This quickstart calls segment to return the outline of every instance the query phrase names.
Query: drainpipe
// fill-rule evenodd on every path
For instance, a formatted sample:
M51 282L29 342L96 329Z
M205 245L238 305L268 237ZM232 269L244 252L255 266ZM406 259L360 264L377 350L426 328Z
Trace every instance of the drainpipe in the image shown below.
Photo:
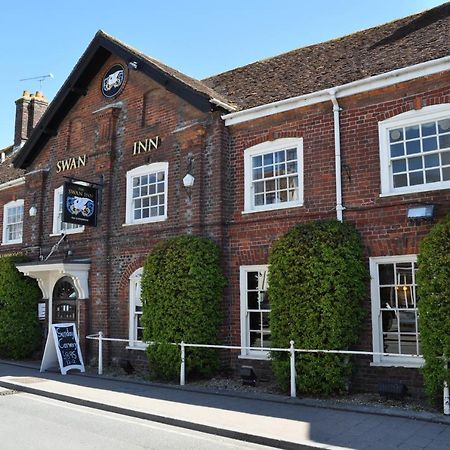
M340 131L340 118L339 113L341 110L337 101L336 96L336 89L329 89L328 92L330 96L330 99L333 104L334 129L335 151L335 168L336 190L336 213L338 221L343 222L343 211L345 208L342 204L342 187L341 164L341 154Z

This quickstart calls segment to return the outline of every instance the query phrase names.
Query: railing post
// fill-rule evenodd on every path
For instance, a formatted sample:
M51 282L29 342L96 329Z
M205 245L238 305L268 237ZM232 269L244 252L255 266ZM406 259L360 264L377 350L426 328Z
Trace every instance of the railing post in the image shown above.
M444 382L443 401L443 405L444 415L450 415L450 406L449 389L447 379ZM446 376L447 378L448 366L448 362L449 361L445 360L445 366Z
M99 331L98 336L98 353L98 375L102 375L103 373L103 332L101 331Z
M185 345L183 340L180 345L181 349L181 358L180 377L180 385L183 386L185 385Z
M295 355L294 342L292 339L290 342L290 350L289 348L290 354L290 396L295 398L296 396L296 376L295 359Z

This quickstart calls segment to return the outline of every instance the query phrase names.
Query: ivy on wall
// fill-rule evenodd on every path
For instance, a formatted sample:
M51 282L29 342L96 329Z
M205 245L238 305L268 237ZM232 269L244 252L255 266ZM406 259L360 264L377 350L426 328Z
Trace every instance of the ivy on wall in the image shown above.
M330 220L296 225L277 241L272 248L269 259L269 296L271 304L270 325L273 347L289 347L290 340L294 340L296 348L313 349L345 349L357 342L363 315L362 301L366 295L366 282L368 278L368 271L363 259L362 243L359 235L351 224ZM297 385L299 392L327 395L345 389L351 374L351 365L347 356L331 354L316 354L296 353ZM275 375L280 385L286 389L289 384L289 354L274 351L271 356Z
M0 356L8 358L18 359L30 356L34 351L38 349L41 343L41 337L39 323L37 315L37 303L41 296L39 288L35 280L26 277L17 270L14 263L17 262L17 257L0 257Z
M419 300L418 302L420 333L421 346L425 361L423 372L426 390L432 400L436 401L440 399L442 395L444 381L450 382L450 371L445 369L443 355L450 359L450 215L432 227L428 235L422 240L418 257L417 288Z
M175 379L179 376L180 364L180 348L169 343L177 342L213 344L218 342L218 334L221 321L220 302L225 282L219 263L219 247L209 239L196 236L180 236L158 244L146 259L142 279L142 290L144 338L147 342L157 342L148 346L147 352L152 376L161 379ZM210 375L218 366L218 359L216 350L200 348L186 348L186 372L195 375Z

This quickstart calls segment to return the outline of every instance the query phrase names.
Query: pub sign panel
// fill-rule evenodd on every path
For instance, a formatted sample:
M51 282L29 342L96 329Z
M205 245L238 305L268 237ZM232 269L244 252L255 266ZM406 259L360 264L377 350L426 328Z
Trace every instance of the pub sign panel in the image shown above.
M63 215L62 220L63 222L96 227L97 223L98 195L98 189L94 187L77 184L70 182L64 183L63 196Z

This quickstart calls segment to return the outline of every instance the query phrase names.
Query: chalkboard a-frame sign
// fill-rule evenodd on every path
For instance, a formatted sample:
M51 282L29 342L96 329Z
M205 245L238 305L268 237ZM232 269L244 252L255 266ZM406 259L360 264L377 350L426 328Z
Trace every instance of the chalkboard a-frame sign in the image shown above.
M85 370L77 333L75 323L62 323L60 324L53 324L48 335L41 365L40 372L43 372L49 368L54 366L58 363L62 374L65 375L70 369L76 369L85 372Z

